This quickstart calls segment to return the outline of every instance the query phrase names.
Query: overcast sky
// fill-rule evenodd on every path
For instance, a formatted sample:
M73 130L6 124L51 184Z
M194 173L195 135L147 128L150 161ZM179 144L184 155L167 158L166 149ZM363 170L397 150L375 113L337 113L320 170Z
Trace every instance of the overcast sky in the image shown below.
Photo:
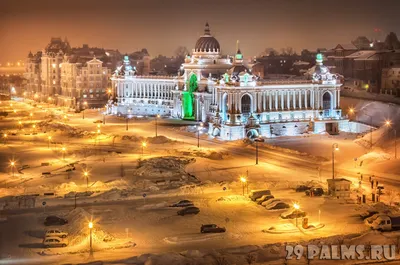
M192 49L197 39L203 33L205 21L209 22L212 34L219 40L223 54L234 53L237 39L240 41L240 48L246 57L257 55L268 47L279 48L290 46L299 52L304 48L314 50L318 48L332 48L338 43L348 43L361 34L371 38L378 38L380 34L374 33L374 28L380 28L383 36L392 31L400 33L399 0L243 0L116 0L112 1L98 0L68 0L64 1L46 0L0 0L0 63L24 59L30 50L35 51L43 49L52 36L67 37L72 46L80 46L84 43L99 47L118 49L123 52L129 52L146 47L152 57L159 54L172 55L179 45Z

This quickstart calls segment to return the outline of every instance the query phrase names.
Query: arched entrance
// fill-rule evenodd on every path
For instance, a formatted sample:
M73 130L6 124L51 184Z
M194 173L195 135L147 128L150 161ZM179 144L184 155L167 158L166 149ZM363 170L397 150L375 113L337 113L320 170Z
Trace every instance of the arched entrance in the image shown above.
M329 92L325 92L323 95L322 102L323 100L322 108L323 106L323 113L324 117L329 117L332 107L332 97L330 93Z
M251 108L252 102L251 98L248 94L244 94L241 99L241 112L244 117L248 118L250 115L252 111Z

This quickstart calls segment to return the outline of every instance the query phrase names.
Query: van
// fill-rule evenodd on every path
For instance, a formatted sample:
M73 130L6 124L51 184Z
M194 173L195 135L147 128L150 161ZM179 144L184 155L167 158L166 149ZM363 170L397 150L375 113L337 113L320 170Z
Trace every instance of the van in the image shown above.
M270 190L251 190L249 196L250 199L254 201L258 198L262 197L264 195L271 195L271 194Z

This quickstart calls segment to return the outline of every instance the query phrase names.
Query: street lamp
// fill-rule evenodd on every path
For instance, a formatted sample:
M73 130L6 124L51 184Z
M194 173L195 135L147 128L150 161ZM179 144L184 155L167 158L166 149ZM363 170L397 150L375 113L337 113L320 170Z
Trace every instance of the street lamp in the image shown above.
M199 139L200 141L199 135L200 137L200 131L201 131L203 127L203 123L200 123L197 129L197 141L198 139L197 144L198 149L199 147Z
M264 142L264 139L259 137L255 138L254 140L256 144L256 165L258 165L258 142Z
M22 128L22 122L20 121L18 122L19 126L19 130L23 129Z
M11 161L10 164L10 165L12 169L12 175L14 178L14 171L15 165L15 161Z
M396 140L397 136L397 131L396 129L392 127L391 126L391 121L387 120L389 121L386 121L385 123L387 127L391 127L391 128L393 130L394 134L394 145L395 155L395 159L397 159L397 138Z
M8 135L5 133L3 135L4 141L4 145L6 145L6 143Z
M129 109L127 110L128 114L126 116L126 131L128 131L128 127L129 117L131 110L132 109Z
M364 114L370 118L370 127L371 125L370 134L370 147L372 150L373 145L372 138L373 129L372 124L372 116L367 114Z
M339 147L337 143L334 143L332 146L332 179L336 178L335 177L335 168L334 164L335 160L335 151L338 151L339 149Z
M142 142L142 156L144 156L144 149L147 145L147 143L146 142Z
M65 162L65 157L66 147L62 147L63 159Z
M300 205L296 203L294 203L293 207L295 208L296 212L296 227L298 227L298 215L300 207Z
M50 142L52 138L52 136L48 136L48 149L50 149Z
M89 175L88 171L84 171L84 177L86 178L87 186L87 190L88 188L88 183Z
M107 107L107 105L104 106L105 109L103 113L103 124L105 124L106 123L105 119Z
M84 113L85 110L87 105L87 101L84 101L83 104L82 118L83 120L85 118Z
M88 226L90 230L90 255L93 255L92 242L92 235L93 223L91 222L89 222Z
M160 116L158 113L155 117L155 132L156 138L158 136L157 129L157 120Z
M242 194L244 197L244 190L245 184L247 181L247 179L246 178L242 176L241 178L240 176L240 180L242 183Z

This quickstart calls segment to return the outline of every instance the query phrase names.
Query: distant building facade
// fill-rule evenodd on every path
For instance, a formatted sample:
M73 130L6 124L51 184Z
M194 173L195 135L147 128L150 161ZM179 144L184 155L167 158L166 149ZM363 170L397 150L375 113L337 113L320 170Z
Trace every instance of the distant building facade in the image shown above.
M128 55L124 59L124 64L116 69L111 79L112 85L114 102L110 102L107 107L107 112L111 114L129 117L140 115L157 115L168 116L188 120L209 122L209 134L224 140L235 140L247 137L253 138L259 136L270 137L286 135L297 135L310 132L318 133L325 131L333 133L349 128L348 121L342 117L340 106L340 88L343 82L339 75L330 73L329 69L323 65L323 59L321 54L317 55L316 65L309 71L307 79L297 80L263 80L259 72L259 64L249 63L244 60L239 48L234 57L222 56L219 42L211 34L207 23L204 34L199 38L191 54L186 57L178 76L170 77L138 76L131 65Z
M390 68L384 68L382 71L382 86L381 84L382 93L387 94L393 95L400 96L400 67L394 67Z

